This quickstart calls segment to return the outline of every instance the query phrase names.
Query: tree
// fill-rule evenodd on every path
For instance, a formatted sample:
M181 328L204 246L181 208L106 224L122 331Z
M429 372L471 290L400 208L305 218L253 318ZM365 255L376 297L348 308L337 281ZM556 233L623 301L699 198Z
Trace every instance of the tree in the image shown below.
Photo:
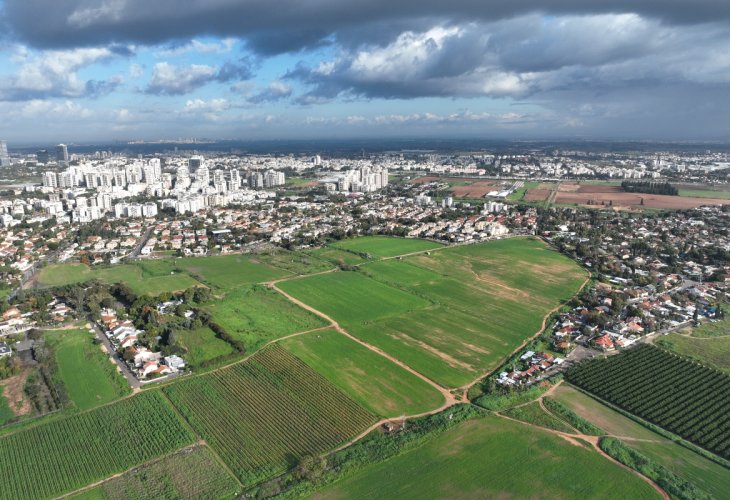
M316 483L320 480L326 469L326 460L322 457L310 455L306 455L301 458L297 466L293 472L294 477L299 480L305 480Z

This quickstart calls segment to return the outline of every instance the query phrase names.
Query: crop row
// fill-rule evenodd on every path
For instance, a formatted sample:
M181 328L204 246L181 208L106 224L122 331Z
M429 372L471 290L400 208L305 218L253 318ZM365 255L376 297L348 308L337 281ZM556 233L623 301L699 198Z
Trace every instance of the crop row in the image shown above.
M141 394L131 398L87 412L56 420L0 438L0 468L3 472L0 493L1 499L34 498L48 498L70 491L129 468L193 442L194 438L158 391Z
M283 348L273 346L258 353L248 361L218 371L169 386L165 391L173 403L210 446L215 449L244 484L252 484L285 470L303 456L322 453L355 436L375 421L374 417L325 379Z
M650 345L643 345L616 356L588 361L569 370L566 376L570 382L620 407L726 458L730 458L730 377L718 371Z

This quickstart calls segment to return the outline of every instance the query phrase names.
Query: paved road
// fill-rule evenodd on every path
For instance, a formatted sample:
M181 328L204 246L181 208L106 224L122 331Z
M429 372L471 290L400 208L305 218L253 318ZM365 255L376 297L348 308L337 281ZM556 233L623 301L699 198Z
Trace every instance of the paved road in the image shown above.
M151 226L147 228L141 237L136 246L126 257L132 259L138 257L142 249L149 239L154 227L152 224Z
M141 386L140 382L133 374L126 363L124 361L118 354L111 343L109 339L104 333L96 324L92 323L95 332L97 337L106 347L111 357L119 367L130 385L133 389L137 389Z

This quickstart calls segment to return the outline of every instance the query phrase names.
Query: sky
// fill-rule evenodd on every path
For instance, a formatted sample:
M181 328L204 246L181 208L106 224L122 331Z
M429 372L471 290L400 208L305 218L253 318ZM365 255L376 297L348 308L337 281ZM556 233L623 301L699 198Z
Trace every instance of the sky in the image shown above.
M705 140L730 140L730 2L726 0L345 0L0 0L0 138L10 143L79 142L173 139L182 137L237 139L435 138Z

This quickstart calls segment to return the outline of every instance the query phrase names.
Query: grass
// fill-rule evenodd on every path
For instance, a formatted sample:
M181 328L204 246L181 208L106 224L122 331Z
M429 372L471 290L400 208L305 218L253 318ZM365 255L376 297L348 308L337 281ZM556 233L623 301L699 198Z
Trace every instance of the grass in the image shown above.
M284 270L292 274L301 275L311 274L328 270L333 267L330 263L315 256L302 252L294 252L283 250L274 252L258 254L254 258L260 262L275 268Z
M99 345L93 343L94 336L85 329L47 331L45 335L46 341L53 347L59 375L70 399L78 409L83 410L110 402L123 396L129 394L130 390L123 376L118 372L115 364L111 362L107 354L102 352Z
M694 337L702 338L717 337L730 336L730 318L725 318L723 320L711 323L705 323L693 329L691 335Z
M335 319L357 337L382 349L438 383L450 387L459 387L496 368L517 346L540 330L543 316L575 293L585 278L583 271L573 262L534 239L513 238L483 244L453 247L427 255L422 254L401 259L367 263L357 272L340 272L280 283L282 289Z
M0 466L3 471L3 486L0 490L0 498L4 499L53 497L72 491L193 443L194 438L159 391L147 391L133 397L83 413L50 421L0 438Z
M360 345L334 330L326 330L288 339L283 342L284 347L306 363L366 408L378 415L388 417L417 414L438 408L444 403L442 395L427 383L392 362Z
M3 395L4 387L0 385L0 426L1 426L17 417L8 404L7 399Z
M681 355L691 357L704 364L725 372L730 374L730 335L704 338L697 338L679 334L673 334L660 338L656 341L657 345Z
M317 498L553 498L557 499L610 498L658 498L657 494L651 487L633 474L606 460L588 448L573 445L547 432L493 416L466 421L428 441L420 447L386 461L365 468L360 472L318 492Z
M515 419L542 427L567 433L574 433L573 429L561 420L543 410L539 402L535 401L526 405L515 407L507 410L503 412L504 415Z
M368 236L353 239L343 240L330 245L334 247L358 254L367 254L372 258L381 258L397 256L415 252L430 250L443 247L441 244L425 240L405 238L398 238L383 236Z
M352 438L367 428L375 421L375 417L297 358L279 346L273 346L259 352L244 362L207 374L171 384L163 390L190 424L216 453L220 456L243 483L249 486L283 472L297 464L303 456L323 453Z
M679 189L679 196L690 197L708 198L721 199L730 199L730 191L723 191L701 190L695 190Z
M234 353L234 348L228 343L216 337L215 333L208 326L193 330L181 330L174 332L177 338L177 342L187 350L184 356L186 363L190 366L194 368L207 361Z
M97 267L91 268L83 264L66 263L46 266L39 272L38 283L42 286L51 287L68 285L97 279L110 284L121 282L126 283L137 295L158 295L165 292L171 292L184 290L193 286L200 286L199 282L186 273L179 273L165 275L152 273L149 269L156 269L150 264L127 264L105 267Z
M213 320L224 328L231 336L245 343L247 351L252 352L271 340L280 338L290 334L326 326L326 322L317 316L297 306L289 301L279 293L261 285L256 285L239 288L229 293L224 298L205 307L211 313Z
M242 285L259 283L284 277L293 274L288 271L269 266L259 261L253 256L236 254L230 255L198 258L192 257L175 260L177 266L207 285L225 291L233 289Z
M320 259L327 261L335 265L341 264L352 265L358 265L367 261L357 254L336 248L326 246L318 249L306 251L308 254Z
M211 451L205 445L192 448L187 448L157 461L132 470L82 494L73 497L74 499L143 500L152 500L160 498L182 498L189 499L232 498L239 490L237 483L216 459Z
M534 181L525 181L522 188L518 189L506 198L510 201L517 201L521 200L529 189L534 189L539 186L540 182Z
M360 323L405 313L412 310L422 309L428 306L429 302L413 295L368 278L361 273L353 272L336 272L283 282L278 285L281 289L346 324Z
M609 434L618 437L634 448L653 460L669 469L677 475L719 498L723 498L730 489L730 470L676 443L665 438L585 394L566 384L562 384L553 396L558 401L566 405L578 415L604 430Z

